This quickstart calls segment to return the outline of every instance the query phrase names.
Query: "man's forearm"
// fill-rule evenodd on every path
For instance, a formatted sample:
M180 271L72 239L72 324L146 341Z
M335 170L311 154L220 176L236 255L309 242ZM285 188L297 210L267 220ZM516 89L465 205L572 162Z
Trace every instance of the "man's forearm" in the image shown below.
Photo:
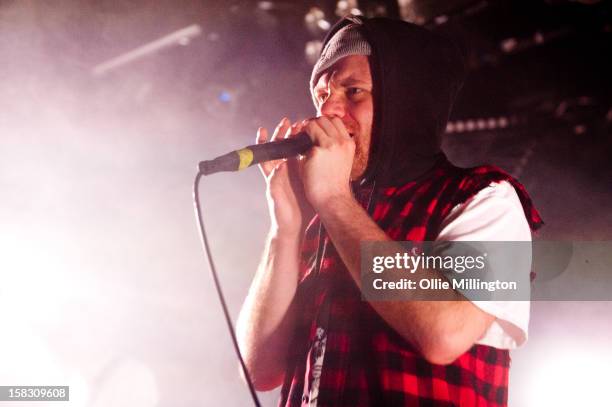
M268 237L263 257L240 313L237 326L238 339L246 363L255 385L260 390L267 390L279 386L284 370L286 356L295 320L295 312L292 305L297 286L299 269L299 252L300 238L295 236L284 236L272 230Z
M431 293L416 289L409 301L372 301L371 305L391 327L417 348L426 358L435 363L448 363L471 347L473 343L481 337L494 318L480 310L455 291L449 290L443 294L444 301L426 301ZM361 288L360 253L360 241L392 241L352 197L331 200L323 207L319 208L319 214L337 250L356 284ZM416 272L420 278L437 278L442 276L435 270L421 269Z

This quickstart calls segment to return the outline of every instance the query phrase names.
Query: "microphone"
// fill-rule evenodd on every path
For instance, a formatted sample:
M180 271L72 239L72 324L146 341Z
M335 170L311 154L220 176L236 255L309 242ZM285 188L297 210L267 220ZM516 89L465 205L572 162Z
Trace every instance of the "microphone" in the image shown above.
M234 171L238 171L262 162L291 157L304 153L313 146L312 139L304 132L300 132L294 137L277 141L247 146L247 147L227 153L212 160L203 161L198 164L199 172L204 175L210 175L219 172Z

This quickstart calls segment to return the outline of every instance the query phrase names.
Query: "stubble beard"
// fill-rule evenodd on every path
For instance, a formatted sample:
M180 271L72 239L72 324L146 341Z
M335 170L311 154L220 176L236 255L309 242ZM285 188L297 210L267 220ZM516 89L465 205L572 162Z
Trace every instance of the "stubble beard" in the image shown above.
M355 153L351 169L350 178L351 181L354 181L361 177L365 172L367 166L368 158L368 149L360 142L359 138L355 138L355 142L356 146L355 149Z

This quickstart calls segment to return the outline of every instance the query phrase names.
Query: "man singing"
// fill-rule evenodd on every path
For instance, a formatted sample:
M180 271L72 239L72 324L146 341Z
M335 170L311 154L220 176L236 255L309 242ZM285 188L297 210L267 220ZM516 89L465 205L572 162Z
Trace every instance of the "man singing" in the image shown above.
M350 17L338 22L327 35L321 55L312 72L310 88L318 116L292 124L285 117L270 136L260 127L257 137L258 144L306 132L315 144L303 158L264 163L260 166L266 181L271 224L265 252L238 320L238 336L247 367L258 391L282 386L280 405L329 406L506 405L508 392L509 352L526 341L530 302L470 301L454 290L444 301L428 301L427 292L418 290L406 301L366 301L361 298L360 241L528 241L542 222L521 184L493 166L461 169L450 164L440 149L441 137L465 72L462 58L454 44L420 27L402 21ZM442 278L438 269L420 269L420 277Z

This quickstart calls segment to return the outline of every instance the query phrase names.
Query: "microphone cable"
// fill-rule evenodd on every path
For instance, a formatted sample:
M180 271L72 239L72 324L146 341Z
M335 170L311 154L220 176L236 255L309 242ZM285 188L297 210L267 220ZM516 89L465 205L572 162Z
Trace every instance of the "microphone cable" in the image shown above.
M222 309L223 313L232 341L235 352L239 360L240 366L247 383L255 406L261 407L258 397L250 376L248 372L238 345L236 335L229 313L216 270L206 234L201 209L201 205L199 197L199 186L201 178L204 174L199 171L194 180L193 191L195 212L198 222L201 241L208 260L209 268Z

